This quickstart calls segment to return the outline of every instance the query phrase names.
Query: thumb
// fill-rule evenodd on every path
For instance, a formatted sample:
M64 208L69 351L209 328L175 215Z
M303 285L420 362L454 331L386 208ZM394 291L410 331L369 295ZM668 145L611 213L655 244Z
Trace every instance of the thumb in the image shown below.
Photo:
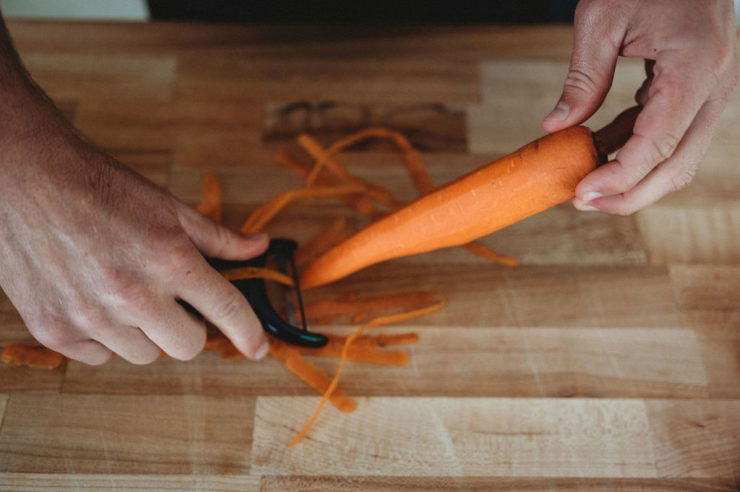
M186 233L197 248L204 254L210 257L229 260L244 260L257 256L265 251L269 242L268 234L262 233L242 235L212 221L184 204L177 203L177 212L180 223Z
M583 122L596 112L601 105L611 85L623 35L603 11L596 2L580 2L574 21L574 43L568 72L562 93L554 109L543 121L543 129L548 132L554 132Z

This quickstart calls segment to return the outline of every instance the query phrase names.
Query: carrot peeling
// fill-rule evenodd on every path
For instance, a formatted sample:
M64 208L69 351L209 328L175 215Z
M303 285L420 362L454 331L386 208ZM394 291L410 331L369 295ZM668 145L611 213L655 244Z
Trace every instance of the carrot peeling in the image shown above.
M355 362L389 366L403 366L408 364L409 360L409 355L406 351L395 350L389 351L385 350L381 350L371 345L354 345L347 351L347 360ZM298 348L299 352L304 355L337 358L341 357L344 341L340 342L331 340L324 347L318 348Z
M359 328L347 338L344 344L339 361L337 372L326 390L310 419L297 435L287 446L292 447L299 443L307 434L311 429L317 420L325 404L331 397L337 386L345 365L348 352L354 341L368 328L397 323L405 321L432 313L440 309L446 305L446 301L441 301L437 303L420 309L394 315L375 318Z
M463 247L474 254L495 263L501 264L505 266L513 268L518 266L519 262L516 258L509 256L500 254L494 251L487 246L477 241L465 244Z
M360 193L364 191L361 186L353 185L347 185L343 186L339 186L317 187L313 188L292 190L281 194L277 196L264 205L258 208L247 220L241 228L241 232L245 234L260 232L285 206L295 201L310 199L328 198Z
M418 291L392 295L378 296L360 299L350 296L336 300L330 299L319 300L305 305L304 310L307 320L324 325L337 317L346 316L353 316L353 322L366 319L371 315L379 312L402 308L409 309L420 306L426 305L437 300L438 296L432 292Z
M61 365L65 358L62 354L43 347L33 347L15 343L9 343L3 349L0 359L4 362L33 368L54 369Z
M200 213L205 216L218 223L222 223L222 190L218 179L214 173L205 173L202 178L202 200L196 209Z
M220 272L226 280L239 280L256 278L260 278L272 280L288 286L294 286L294 281L290 276L268 268L256 267L242 267L222 271Z

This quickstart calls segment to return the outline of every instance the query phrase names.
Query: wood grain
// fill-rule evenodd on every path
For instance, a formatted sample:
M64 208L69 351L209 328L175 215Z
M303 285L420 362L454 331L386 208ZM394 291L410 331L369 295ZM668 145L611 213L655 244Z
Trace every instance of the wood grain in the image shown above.
M217 398L186 396L171 397L155 395L131 397L117 396L35 394L13 393L9 400L0 432L0 472L53 473L156 473L199 474L248 473L253 404L253 398Z
M309 415L317 398L259 397L257 401L252 457L254 470L262 474L324 475L328 474L405 476L411 468L416 476L526 476L655 477L657 474L645 404L638 400L557 400L521 399L381 398L363 399L357 412L340 419L334 409L327 409L321 422L314 429L310 438L291 450L285 447ZM372 436L372 447L356 445Z
M397 333L415 331L420 335L420 343L410 348L411 360L409 367L380 367L363 364L348 364L342 386L352 395L397 396L457 396L578 397L627 398L631 397L696 398L708 397L710 389L700 352L701 348L694 331L678 329L663 329L648 333L641 329L576 329L542 328L481 330L477 328L453 327L435 328L412 326L380 329L376 333ZM146 368L138 368L117 360L98 368L73 362L68 365L63 393L145 395L157 391L164 394L249 395L314 394L298 379L282 370L271 360L257 364L246 361L217 361L214 354L205 354L186 364L165 358ZM336 370L336 361L317 358L313 362L330 374ZM734 364L715 365L718 372L732 372ZM347 333L344 327L317 328L322 331Z
M17 473L2 473L0 477L0 487L5 487L16 492L63 491L84 491L137 492L158 492L170 490L183 490L203 492L256 492L260 490L260 477L245 475L163 475L91 474L35 473L31 474Z
M445 310L407 324L376 329L385 333L415 331L420 337L405 368L349 364L341 383L360 404L350 416L328 408L306 439L293 450L285 447L313 410L319 396L274 361L225 361L208 352L186 363L164 357L149 366L134 366L118 358L98 368L71 361L52 372L0 364L0 490L312 490L428 490L699 491L740 489L740 306L738 276L740 232L739 167L735 165L740 139L740 98L736 94L722 115L711 147L692 185L629 217L579 213L568 202L483 239L488 246L522 260L517 270L494 266L458 248L387 262L305 295L309 301L353 293L366 296L432 289L449 301ZM433 182L439 186L542 135L541 123L560 93L571 49L572 28L559 26L261 26L166 23L62 23L10 22L10 30L27 66L67 118L104 151L190 205L199 202L202 174L216 172L224 186L226 224L235 228L260 203L303 182L290 171L274 165L274 150L283 145L302 155L290 138L307 129L326 143L368 122L404 130L422 151ZM354 173L389 189L402 200L417 196L398 155L388 146L373 144L352 149L340 159ZM346 217L358 227L366 224L335 200L292 205L267 231L304 242L337 217ZM588 124L596 129L629 105L644 75L640 60L620 60L610 95ZM11 303L0 294L0 342L34 342ZM314 328L342 334L352 329L340 319ZM337 360L316 360L318 366L333 374Z

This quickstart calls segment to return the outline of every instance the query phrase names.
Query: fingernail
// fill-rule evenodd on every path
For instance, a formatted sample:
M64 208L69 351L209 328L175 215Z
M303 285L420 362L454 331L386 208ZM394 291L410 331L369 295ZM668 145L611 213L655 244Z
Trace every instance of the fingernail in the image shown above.
M603 195L601 193L595 192L586 192L583 196L582 200L585 202L589 202L598 198L601 198Z
M599 209L591 205L583 205L579 207L578 207L580 211L596 211L596 212L600 211Z
M267 354L269 350L269 343L270 342L266 341L255 351L254 356L254 360L260 360L264 358Z
M565 103L561 101L557 103L557 104L550 114L544 120L551 121L562 121L568 116L569 112L569 106Z

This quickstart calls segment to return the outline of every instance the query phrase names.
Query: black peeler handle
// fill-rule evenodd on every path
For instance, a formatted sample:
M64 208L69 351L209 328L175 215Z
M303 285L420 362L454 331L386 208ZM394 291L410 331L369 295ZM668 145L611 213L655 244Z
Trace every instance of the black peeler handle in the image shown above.
M324 335L311 332L306 329L299 328L283 320L270 303L264 279L260 278L235 280L231 282L245 296L261 323L266 332L287 343L295 345L315 348L322 347L328 343L328 338ZM235 261L207 258L208 263L218 270L247 267L264 267L269 256L274 256L292 262L293 255L298 246L297 242L290 239L272 239L266 252L259 256L245 261ZM293 270L293 278L296 283L295 288L300 289L297 276ZM300 290L296 291L300 296Z

